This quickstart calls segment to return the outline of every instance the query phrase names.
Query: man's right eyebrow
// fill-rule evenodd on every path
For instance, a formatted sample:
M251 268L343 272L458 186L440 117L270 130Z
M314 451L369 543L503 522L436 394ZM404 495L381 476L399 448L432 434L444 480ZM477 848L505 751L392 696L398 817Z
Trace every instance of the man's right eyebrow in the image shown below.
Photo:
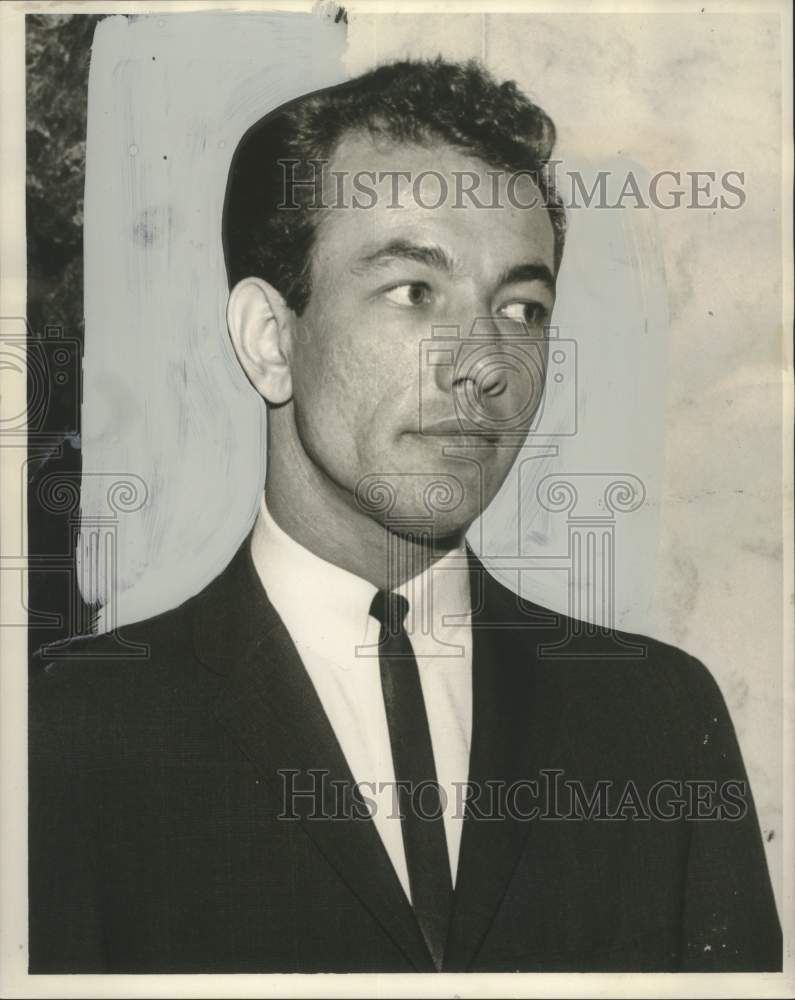
M455 269L455 263L446 250L435 244L426 245L399 238L390 241L373 251L358 258L351 267L351 271L356 274L361 274L397 260L404 260L422 264L452 275Z

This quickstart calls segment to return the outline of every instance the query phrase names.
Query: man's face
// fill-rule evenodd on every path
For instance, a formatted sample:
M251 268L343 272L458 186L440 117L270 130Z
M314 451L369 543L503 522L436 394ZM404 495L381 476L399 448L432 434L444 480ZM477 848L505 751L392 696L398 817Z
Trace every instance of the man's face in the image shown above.
M322 213L313 254L310 301L297 326L290 353L296 426L304 452L354 506L399 531L417 516L430 516L438 535L456 534L465 529L494 497L515 459L541 397L546 361L544 333L553 305L554 238L551 222L536 188L536 207L521 208L532 201L530 182L518 187L512 204L506 191L507 175L494 179L494 168L449 146L424 147L377 144L368 136L351 134L343 139L329 168L343 178L341 205ZM455 199L455 172L478 175L478 205L467 197ZM416 186L412 180L425 171L441 172L448 182L448 196L438 208L440 182L431 174ZM360 193L356 207L353 177L369 170L365 183L376 191L375 198ZM394 171L411 171L412 179L395 186Z

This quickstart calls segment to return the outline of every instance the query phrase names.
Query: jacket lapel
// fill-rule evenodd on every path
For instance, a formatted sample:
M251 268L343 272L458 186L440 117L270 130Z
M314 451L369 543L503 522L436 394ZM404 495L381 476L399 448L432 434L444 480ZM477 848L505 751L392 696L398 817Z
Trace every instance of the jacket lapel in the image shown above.
M327 771L327 781L338 781L351 788L354 780L316 692L287 631L266 596L250 554L249 535L226 570L196 598L194 613L194 644L198 658L225 679L215 712L246 754L272 781L278 769L297 770L296 788L307 781L306 772L312 769ZM433 971L434 967L418 925L375 827L371 819L337 818L301 820L302 826L328 861L403 952L410 963L419 971Z
M539 718L534 712L533 690L535 653L538 643L555 635L548 611L525 621L513 595L498 584L470 551L470 575L473 606L473 723L469 781L482 797L467 806L444 971L464 970L472 964L499 907L528 836L528 822L504 813L499 819L482 818L499 802L481 794L496 782L503 789L532 775ZM246 754L271 780L279 767L301 772L323 768L329 779L351 786L354 780L314 688L287 631L264 592L250 554L248 536L225 571L194 599L194 646L199 660L224 679L215 712ZM300 820L306 833L418 971L434 971L433 963L411 908L371 819ZM527 628L532 627L535 641L528 641Z
M472 963L493 920L528 837L529 822L508 814L490 789L507 789L515 780L531 777L538 722L533 715L534 653L538 641L528 642L527 629L532 627L534 635L549 634L550 616L540 610L535 620L519 608L516 597L498 584L470 551L470 573L473 608L473 722L469 782L481 798L469 803L465 814L453 912L444 965L446 971L464 970ZM501 808L502 814L497 818L485 818Z

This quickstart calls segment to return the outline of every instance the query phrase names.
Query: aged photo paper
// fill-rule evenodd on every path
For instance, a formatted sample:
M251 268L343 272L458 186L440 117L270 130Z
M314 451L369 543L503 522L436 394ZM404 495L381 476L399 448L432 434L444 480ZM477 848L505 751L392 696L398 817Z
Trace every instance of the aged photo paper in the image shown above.
M2 713L0 975L3 996L790 996L795 988L793 830L793 557L792 8L782 0L731 2L93 2L6 3L0 10L0 408L0 709Z

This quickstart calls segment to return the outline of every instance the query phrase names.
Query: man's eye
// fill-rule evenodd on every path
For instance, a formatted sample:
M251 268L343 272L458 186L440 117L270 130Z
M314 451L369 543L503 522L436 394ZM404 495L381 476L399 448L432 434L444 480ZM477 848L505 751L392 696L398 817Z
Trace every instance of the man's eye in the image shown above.
M544 323L548 317L548 311L541 303L535 302L520 302L509 303L501 308L499 311L500 316L519 322L523 322L529 326L536 326Z
M431 288L423 282L412 282L396 286L386 291L385 296L387 300L396 305L410 307L414 307L429 304L431 297Z

